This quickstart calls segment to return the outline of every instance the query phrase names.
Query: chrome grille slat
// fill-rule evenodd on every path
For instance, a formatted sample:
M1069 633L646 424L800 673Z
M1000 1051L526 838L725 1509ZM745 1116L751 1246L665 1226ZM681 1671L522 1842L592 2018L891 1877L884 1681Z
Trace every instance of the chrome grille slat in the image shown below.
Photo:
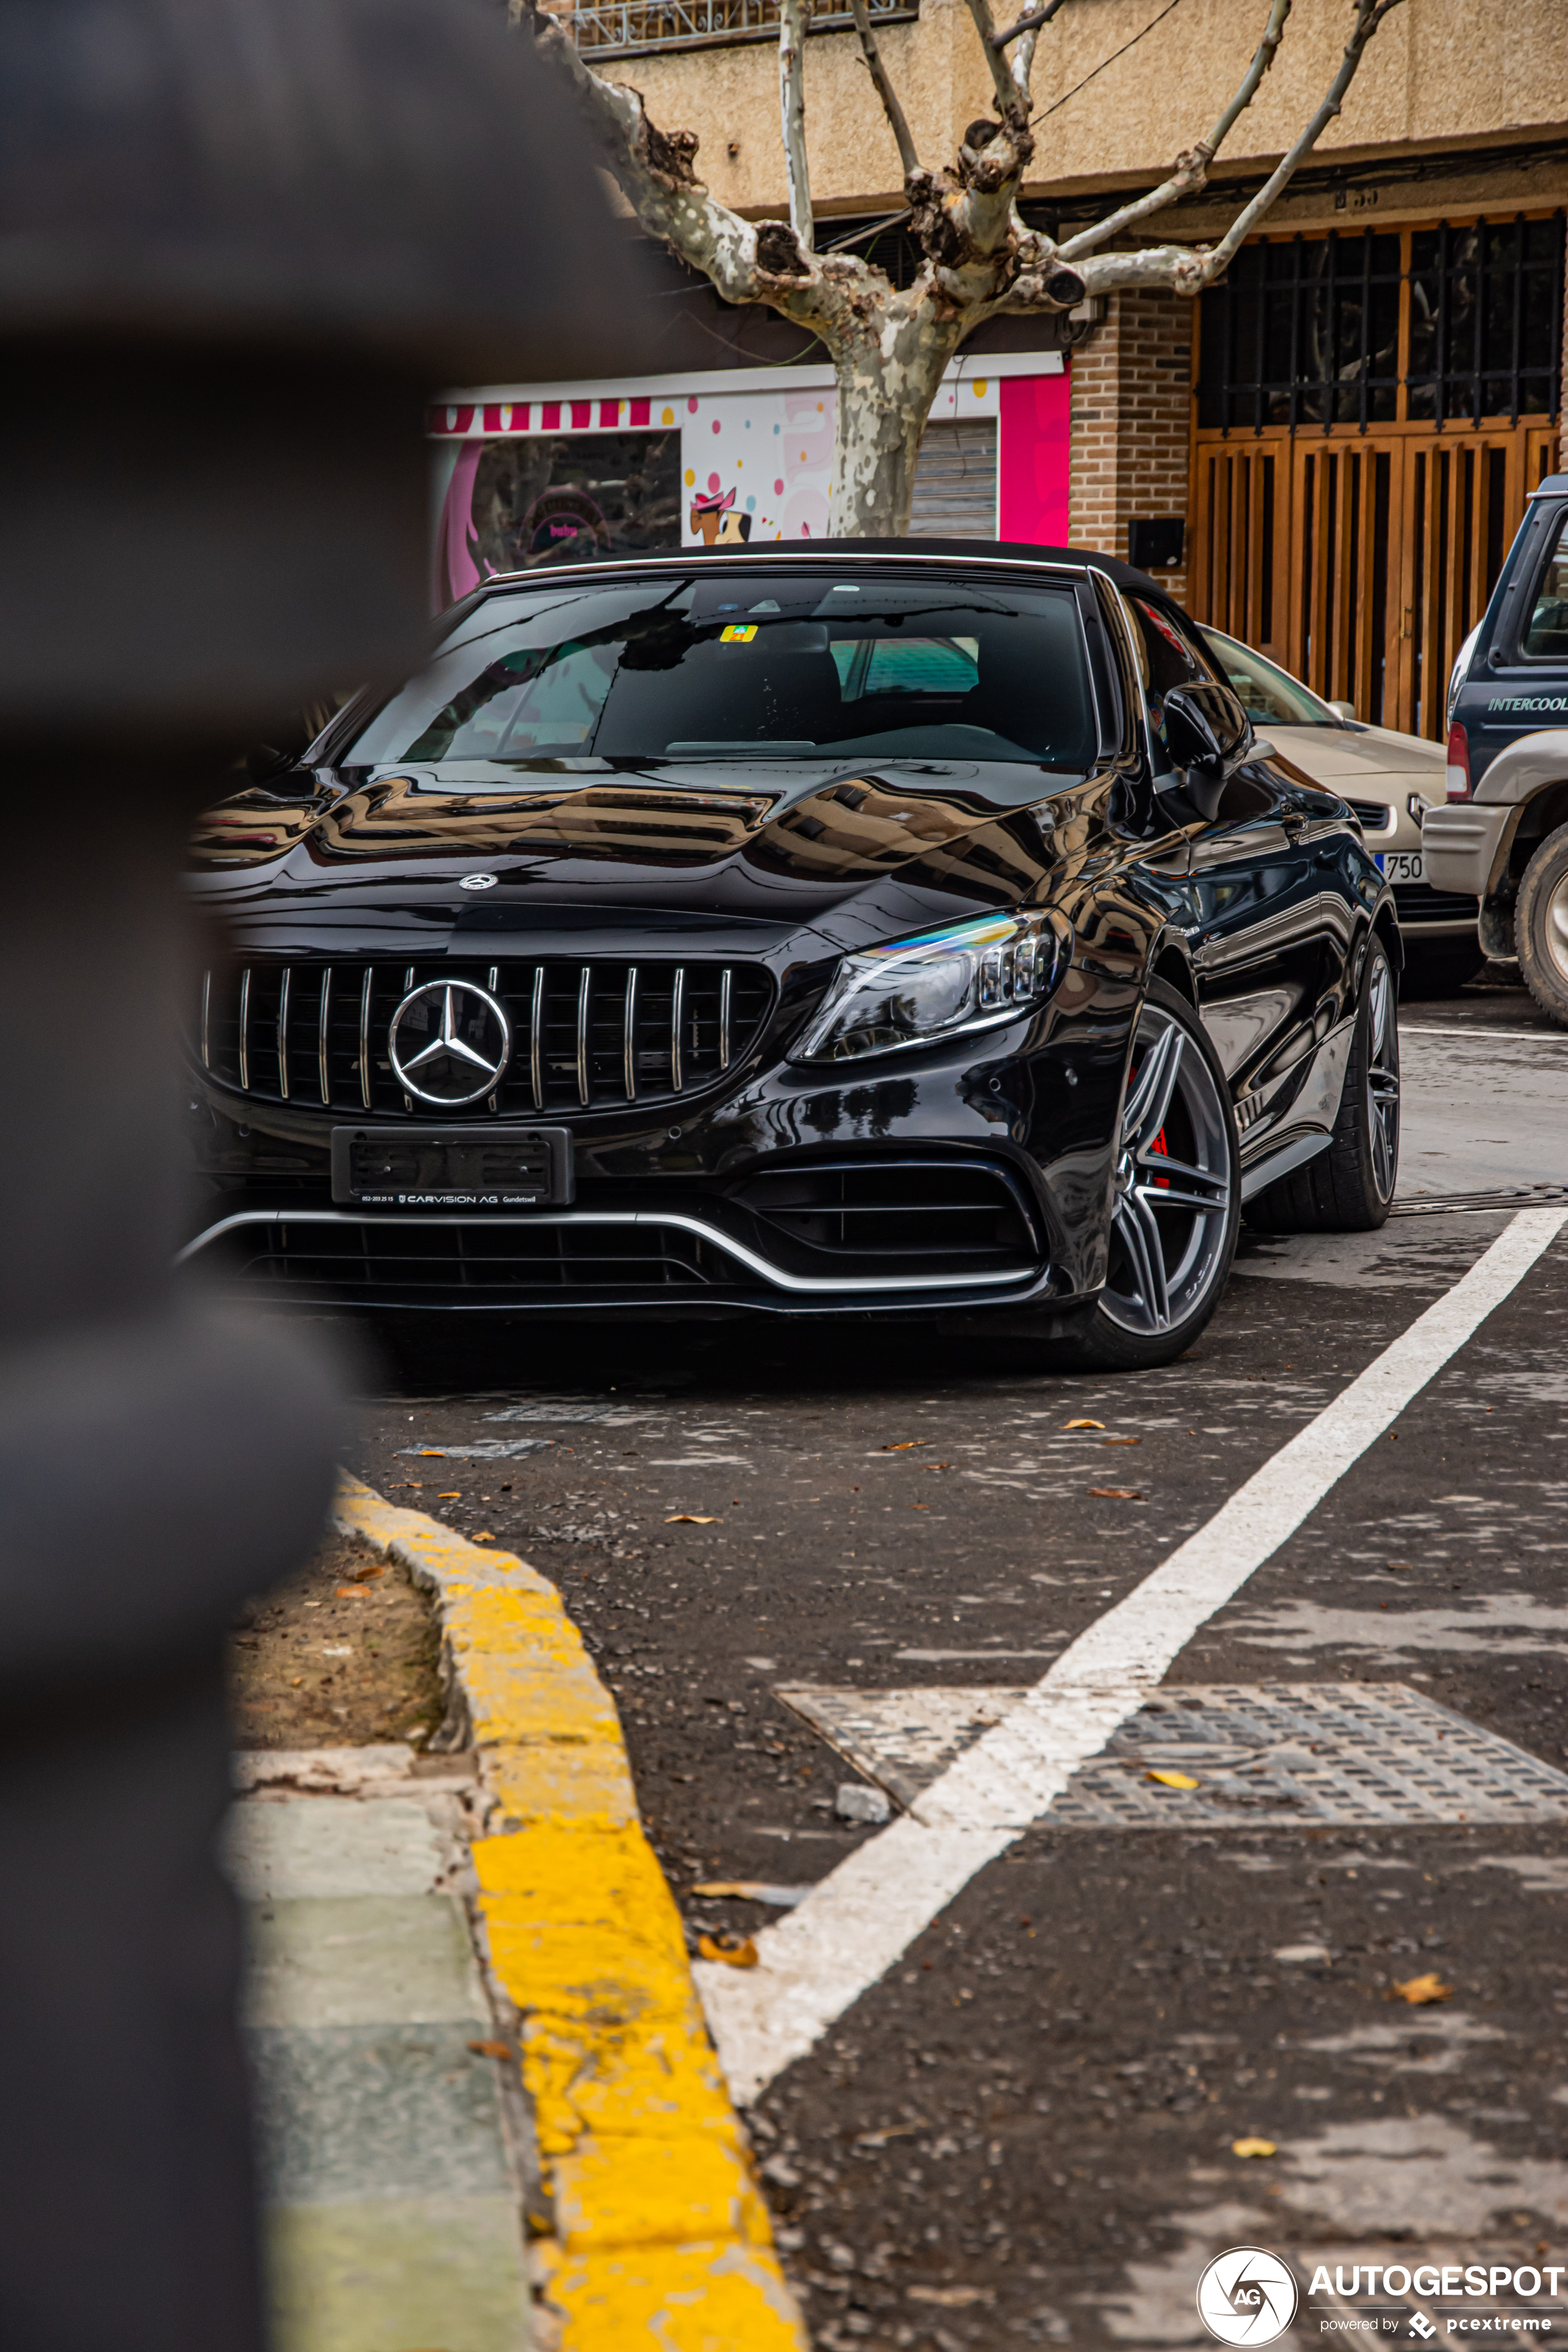
M280 981L277 1028L277 1046L279 1090L282 1099L288 1101L289 1094L288 1058L288 1029L292 967L284 966Z
M359 1063L363 1108L369 1110L373 1104L372 1076L370 1055L370 1022L374 972L374 966L366 965L362 984L359 1031Z
M623 1056L625 1089L627 1101L633 1101L637 1098L636 1041L636 1010L637 971L637 966L630 966L626 973L624 1006L623 1036Z
M492 1092L473 1104L452 1107L455 1118L532 1118L642 1109L733 1080L754 1047L775 996L772 978L757 965L651 961L646 952L636 960L578 956L405 966L333 958L260 959L242 968L212 967L192 991L188 1049L192 1064L210 1071L214 1081L261 1100L294 1101L351 1118L429 1117L429 1108L413 1103L391 1074L386 1029L409 984L440 975L486 988L506 1010L514 1040L512 1060Z
M545 973L544 966L539 965L534 971L531 993L530 1025L530 1076L532 1099L535 1108L542 1108L544 1102L542 1055L542 1032Z
M318 1036L318 1066L321 1097L323 1105L331 1105L331 1086L328 1053L331 992L332 973L331 965L322 971L319 1006Z
M584 965L581 970L577 1003L576 1030L576 1067L579 1096L583 1106L587 1107L591 1099L588 1058L588 1023L591 991L592 967Z

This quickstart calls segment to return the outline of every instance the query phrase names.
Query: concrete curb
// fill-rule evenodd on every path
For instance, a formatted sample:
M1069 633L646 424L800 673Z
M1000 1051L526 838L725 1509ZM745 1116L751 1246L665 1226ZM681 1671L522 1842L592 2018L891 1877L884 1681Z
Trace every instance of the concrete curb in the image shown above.
M492 1831L471 1848L493 1970L522 2018L522 2063L555 2229L533 2244L539 2340L566 2352L619 2352L645 2338L667 2352L806 2352L807 2336L777 2260L742 2131L728 2097L691 1977L679 1916L642 1828L619 1718L555 1588L515 1555L473 1544L426 1514L397 1508L345 1475L333 1508L335 1528L399 1559L437 1602L451 1740L476 1748Z

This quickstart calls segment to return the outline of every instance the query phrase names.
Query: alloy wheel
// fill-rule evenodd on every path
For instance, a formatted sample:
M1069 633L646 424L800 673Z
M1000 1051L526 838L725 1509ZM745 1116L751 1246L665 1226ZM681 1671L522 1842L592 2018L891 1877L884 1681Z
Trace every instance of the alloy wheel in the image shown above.
M1371 1007L1367 1060L1368 1130L1372 1151L1373 1176L1380 1202L1391 1198L1398 1167L1401 1087L1397 1060L1396 1004L1393 975L1386 959L1379 953L1374 959L1371 982Z
M1193 1316L1224 1272L1233 1179L1230 1125L1220 1090L1205 1058L1174 1018L1149 1004L1139 1020L1116 1172L1110 1270L1100 1303L1107 1316L1122 1328L1143 1335L1162 1334Z
M1542 929L1547 952L1564 983L1568 985L1568 873L1564 873L1552 890L1545 908Z

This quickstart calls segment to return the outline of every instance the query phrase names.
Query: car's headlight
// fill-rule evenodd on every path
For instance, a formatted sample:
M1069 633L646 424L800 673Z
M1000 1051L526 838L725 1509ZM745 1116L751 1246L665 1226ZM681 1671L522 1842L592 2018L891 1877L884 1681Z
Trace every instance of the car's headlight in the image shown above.
M1071 950L1071 930L1064 918L1050 910L1028 910L971 920L934 933L844 957L812 1024L792 1059L815 1061L845 1059L929 1045L956 1034L1011 1021L1049 994L1065 971Z

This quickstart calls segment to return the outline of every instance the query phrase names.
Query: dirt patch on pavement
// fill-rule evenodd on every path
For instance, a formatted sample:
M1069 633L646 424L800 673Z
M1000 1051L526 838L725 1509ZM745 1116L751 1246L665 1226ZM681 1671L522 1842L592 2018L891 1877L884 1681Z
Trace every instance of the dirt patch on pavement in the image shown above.
M293 1580L248 1611L230 1638L230 1699L237 1748L290 1749L404 1739L418 1745L435 1730L444 1712L437 1674L438 1637L431 1606L402 1566L352 1540L328 1542Z

